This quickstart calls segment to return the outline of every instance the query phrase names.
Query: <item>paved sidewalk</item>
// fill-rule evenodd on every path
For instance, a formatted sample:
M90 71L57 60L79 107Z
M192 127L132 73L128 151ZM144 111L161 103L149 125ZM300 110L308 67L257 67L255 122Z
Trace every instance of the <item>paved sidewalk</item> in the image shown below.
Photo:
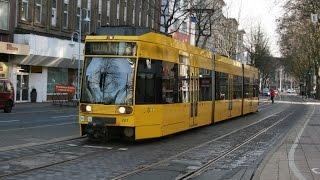
M320 106L314 106L310 112L306 114L305 118L296 125L294 129L292 129L286 138L277 149L266 158L262 163L258 169L253 179L268 180L293 180L297 179L302 180L304 179L309 180L320 180Z

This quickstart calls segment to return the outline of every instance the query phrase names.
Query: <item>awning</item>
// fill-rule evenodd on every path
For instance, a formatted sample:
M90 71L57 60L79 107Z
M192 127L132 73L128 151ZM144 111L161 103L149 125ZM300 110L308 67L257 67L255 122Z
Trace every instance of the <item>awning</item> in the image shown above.
M37 66L52 67L68 68L77 69L78 67L78 59L59 58L55 57L44 56L34 55L28 55L28 56L21 57L23 56L17 56L13 58L13 59L9 61L12 62L16 64L27 65ZM83 60L81 60L80 62L82 65Z
M29 55L29 53L30 49L28 45L20 44L11 43L5 42L1 42L0 40L0 53L5 54L23 55Z

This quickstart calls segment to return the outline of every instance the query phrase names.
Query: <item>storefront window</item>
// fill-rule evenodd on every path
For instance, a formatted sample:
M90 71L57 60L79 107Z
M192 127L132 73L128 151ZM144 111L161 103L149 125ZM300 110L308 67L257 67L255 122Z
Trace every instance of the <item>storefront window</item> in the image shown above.
M35 3L35 20L37 23L41 23L42 17L42 0L36 0Z
M9 4L8 0L0 0L0 29L4 30L8 30L9 28Z
M47 88L47 93L54 93L54 89L55 85L59 84L63 85L67 85L68 83L68 69L64 68L50 68L49 66L48 71Z

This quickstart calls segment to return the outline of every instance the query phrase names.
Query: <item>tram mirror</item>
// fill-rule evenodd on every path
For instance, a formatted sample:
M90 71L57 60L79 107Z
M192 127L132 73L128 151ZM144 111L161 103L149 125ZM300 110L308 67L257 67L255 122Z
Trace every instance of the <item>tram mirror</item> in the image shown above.
M151 60L150 59L146 59L146 65L148 69L151 69L152 68L151 64Z

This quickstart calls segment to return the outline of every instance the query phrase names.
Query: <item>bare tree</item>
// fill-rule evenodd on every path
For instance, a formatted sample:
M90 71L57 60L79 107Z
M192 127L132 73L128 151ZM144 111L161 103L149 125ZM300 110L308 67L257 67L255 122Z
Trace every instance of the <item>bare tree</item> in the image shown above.
M195 45L204 49L209 39L213 34L214 29L215 29L221 25L221 21L223 17L222 9L224 5L224 2L220 0L199 0L192 2L192 6L190 8L190 13L192 17L195 21Z
M160 14L160 21L156 19L156 21L160 27L160 30L167 34L172 34L178 31L185 20L186 20L190 17L189 15L189 11L188 11L190 3L190 0L159 0L160 5L156 3L154 4L149 4L155 9L155 13L156 13Z
M270 49L268 42L268 40L265 35L260 26L259 24L258 27L254 28L251 32L246 44L246 50L248 53L249 58L250 56L250 62L248 63L258 68L260 73L260 77L262 80L263 87L267 86L267 82L275 75L275 70L277 66L278 63L276 59L271 56Z

